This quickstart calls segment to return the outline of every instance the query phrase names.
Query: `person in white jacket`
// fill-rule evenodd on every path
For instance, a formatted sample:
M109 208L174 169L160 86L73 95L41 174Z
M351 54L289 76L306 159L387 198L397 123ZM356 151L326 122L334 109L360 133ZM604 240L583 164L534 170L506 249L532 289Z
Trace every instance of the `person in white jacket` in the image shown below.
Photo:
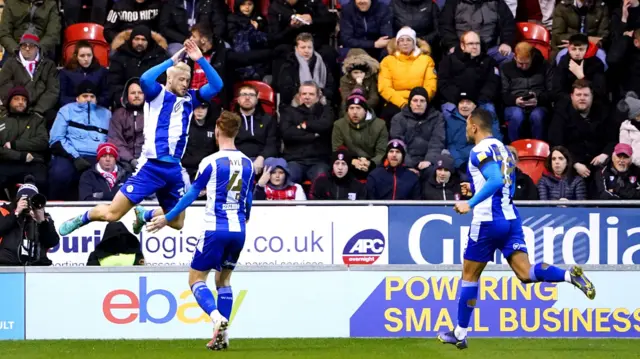
M627 119L621 125L619 139L620 143L625 143L633 147L632 163L637 166L640 166L640 100L635 92L628 92L623 100L621 100L618 105L618 109L627 115Z

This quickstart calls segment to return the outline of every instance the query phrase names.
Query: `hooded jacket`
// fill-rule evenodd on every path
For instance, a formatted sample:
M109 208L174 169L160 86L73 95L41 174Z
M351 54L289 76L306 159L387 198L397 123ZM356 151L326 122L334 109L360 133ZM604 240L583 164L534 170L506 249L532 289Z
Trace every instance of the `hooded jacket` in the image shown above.
M626 120L621 124L619 138L619 142L631 145L633 150L633 154L632 159L633 164L640 167L640 121L633 119L629 120Z
M608 8L604 2L596 0L587 0L583 6L584 9L578 9L575 5L575 0L562 0L557 3L553 14L552 31L553 35L550 44L552 48L551 58L554 58L561 49L558 46L562 44L564 40L568 40L574 34L582 33L588 36L602 37L604 41L609 36L609 26L610 18Z
M121 221L109 223L106 225L102 239L96 246L94 251L89 255L87 266L110 266L118 264L112 264L111 260L114 259L118 262L129 265L144 265L144 257L141 248L140 242L136 236L127 230L125 226Z
M492 102L498 98L500 87L500 77L497 63L493 58L489 56L483 51L479 56L472 58L470 54L463 52L459 45L457 46L453 54L449 54L442 59L438 73L438 85L439 91L444 101L457 105L457 100L461 92L469 91L478 94L478 103Z
M113 6L108 14L104 28L104 37L108 43L112 43L123 31L130 30L139 25L145 25L150 29L156 31L160 29L158 21L162 4L162 0L146 0L142 3L139 3L135 0L120 0L114 2Z
M552 88L552 66L544 59L539 50L534 48L530 67L526 70L518 69L515 59L502 64L501 69L502 94L503 102L508 106L515 106L516 99L529 93L534 92L538 101L538 106L550 107L553 101Z
M426 112L419 116L412 112L410 106L405 106L401 111L392 118L391 123L390 138L403 140L407 147L404 162L408 168L415 168L422 161L429 161L433 163L435 158L440 155L445 146L445 126L444 119L441 113L432 107L428 106Z
M278 186L273 185L270 181L263 187L258 183L256 185L254 191L254 200L306 200L307 198L301 185L296 183L291 182L287 162L282 158L267 158L264 163L265 168L270 167L274 170L279 167L285 172L285 178L282 185Z
M393 37L393 31L391 22L393 16L388 5L379 0L371 0L371 4L369 10L365 12L359 10L354 1L348 2L342 9L340 17L340 37L342 44L345 48L350 48L373 49L375 41L384 36Z
M19 48L19 41L22 35L32 26L40 39L40 47L47 53L53 51L56 45L60 44L61 32L61 19L59 14L57 1L51 0L38 1L24 0L13 0L4 2L4 9L2 15L2 21L0 21L0 45L9 53L15 53Z
M166 51L167 43L165 39L160 35L142 27L134 29L149 40L147 49L141 53L134 50L131 43L131 36L132 30L124 31L117 36L111 44L113 50L117 51L111 56L108 79L108 85L111 92L111 100L116 107L120 107L121 104L120 97L128 80L134 77L139 78L144 72L168 59L169 57ZM164 74L156 80L161 83L166 83L166 75Z
M595 199L610 200L636 200L640 199L640 169L631 163L626 172L618 172L613 165L610 157L595 173L594 181L595 183L595 192L592 197Z
M421 196L420 193L420 185L418 176L402 164L396 167L386 164L376 167L368 176L366 186L369 199L374 200L419 200Z
M336 16L330 12L321 0L298 0L295 5L291 5L285 0L275 0L270 3L268 11L268 30L269 36L274 46L282 44L291 46L295 43L295 39L297 35L303 32L307 32L313 34L315 47L319 48L323 45L329 44L331 35L334 31L336 26L337 20ZM310 14L313 20L312 24L295 28L290 26L291 18L295 14Z
M91 103L85 103L81 104L76 102L66 105L59 110L50 133L50 138L49 143L54 153L67 157L70 156L75 159L81 156L96 156L97 152L97 148L99 144L106 142L111 112L107 109Z
M111 201L115 196L130 175L123 167L119 166L117 168L116 184L110 188L107 181L97 169L98 163L81 174L78 187L79 191L78 201Z
M435 96L437 87L437 75L434 61L429 55L431 51L427 42L421 39L417 40L417 47L411 55L405 55L396 50L396 39L391 39L387 47L389 55L384 58L380 65L380 71L378 81L378 90L382 98L387 101L400 108L407 104L410 91L416 87L424 87L427 91L429 95L429 102Z
M439 20L440 11L435 1L429 0L396 0L390 2L390 11L393 15L393 34L397 33L402 27L406 26L410 27L416 32L416 36L426 41L434 49L440 46L440 41Z
M29 94L29 106L32 111L42 115L47 111L56 108L58 103L60 90L58 76L58 71L54 62L50 60L40 53L40 60L36 63L36 67L32 78L18 58L18 54L8 58L4 64L0 73L0 99L6 100L9 90L17 86L22 86L26 88Z
M301 84L299 73L300 65L294 52L287 55L287 56L280 69L277 80L277 85L280 95L280 103L291 103L298 92ZM325 63L326 73L326 81L325 85L322 89L322 94L328 101L332 101L334 94L336 85L333 77L331 68ZM312 74L317 60L317 56L315 53L308 64Z
M343 63L342 69L344 74L340 80L340 93L342 98L341 111L341 117L346 112L346 101L350 94L357 88L361 89L365 97L370 108L375 109L379 105L378 82L378 75L380 68L380 63L369 55L367 52L361 49L350 49ZM364 65L369 69L365 72L365 76L361 85L357 84L351 75L351 70L355 67Z
M131 84L139 80L135 78L127 80L121 96L121 101L122 107L115 110L109 123L108 136L108 142L112 143L118 148L119 154L119 161L129 163L133 160L140 158L142 147L144 143L144 116L143 105L136 107L132 105L128 102L128 90Z
M217 148L215 136L215 120L219 116L215 116L211 113L208 113L202 125L198 124L194 117L191 121L189 132L187 146L181 162L183 166L193 178L203 158L214 153ZM209 111L213 110L210 106Z
M0 148L0 162L5 163L26 163L27 154L30 153L34 157L33 162L45 163L45 155L48 148L49 136L46 127L45 119L37 115L28 112L28 106L25 113L20 114L12 113L8 113L0 117L0 143L10 143L10 149L4 147Z
M564 197L568 200L587 200L587 191L585 183L582 177L578 176L565 176L561 178L549 173L544 173L537 185L540 200L559 200Z
M424 182L422 189L422 198L425 200L459 200L463 199L460 177L454 167L452 158L448 156L439 156L439 158L445 158L442 164L435 163L427 169L425 173L426 179ZM446 168L451 174L449 181L445 183L438 183L436 179L437 174L436 172L437 168Z
M241 113L239 109L237 111L241 118L241 122L240 129L235 139L235 144L238 149L248 157L253 158L260 156L264 158L275 157L279 156L277 125L277 121L272 117L265 113L261 106L258 104L253 115L246 116Z
M75 102L77 97L77 87L84 81L89 81L94 84L95 88L100 91L96 95L97 101L99 105L107 108L111 106L111 98L109 95L108 82L107 84L108 70L96 61L86 68L80 66L72 70L64 68L59 72L60 92L60 106Z
M334 123L332 135L332 151L336 151L340 146L346 146L356 159L363 157L375 164L380 164L386 153L389 136L385 121L376 117L372 111L368 111L362 121L355 125L347 116L343 117Z
M333 112L330 106L324 105L319 102L315 104L310 108L294 101L290 106L283 106L280 113L280 131L284 146L283 158L288 161L293 161L310 164L319 162L328 162L331 152L331 136L333 124ZM297 128L305 122L306 128Z
M350 166L349 171L344 177L338 178L333 171L329 174L324 173L319 175L314 181L310 190L310 200L367 200L366 186L355 178L350 172L352 168Z

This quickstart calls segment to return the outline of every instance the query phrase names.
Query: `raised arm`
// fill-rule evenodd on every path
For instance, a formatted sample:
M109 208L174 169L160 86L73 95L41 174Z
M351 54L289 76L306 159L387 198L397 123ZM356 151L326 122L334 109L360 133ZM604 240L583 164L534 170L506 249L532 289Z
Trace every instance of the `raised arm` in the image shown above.
M199 89L200 97L208 102L211 99L221 91L223 87L223 81L217 72L203 56L201 51L192 40L187 40L185 43L185 48L189 57L194 61L197 62L205 73L208 83Z
M162 89L161 85L157 82L157 78L163 74L176 63L177 63L180 56L185 50L184 48L175 54L169 59L155 66L143 73L140 79L140 85L143 92L145 96L145 101L149 102L157 97Z

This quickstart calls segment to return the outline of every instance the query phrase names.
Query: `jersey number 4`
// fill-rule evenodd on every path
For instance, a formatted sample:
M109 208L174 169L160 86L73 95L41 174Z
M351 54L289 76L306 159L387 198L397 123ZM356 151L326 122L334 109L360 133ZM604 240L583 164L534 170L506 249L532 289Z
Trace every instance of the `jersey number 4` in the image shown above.
M229 195L229 197L235 198L235 201L239 201L240 197L240 193L242 189L243 184L243 180L241 176L239 171L234 171L227 185L226 189Z
M501 171L503 175L503 181L506 186L511 186L512 182L511 181L511 173L516 169L515 160L512 154L507 151L507 157L502 156L499 146L495 145L491 145L491 149L494 154L494 159L501 164Z

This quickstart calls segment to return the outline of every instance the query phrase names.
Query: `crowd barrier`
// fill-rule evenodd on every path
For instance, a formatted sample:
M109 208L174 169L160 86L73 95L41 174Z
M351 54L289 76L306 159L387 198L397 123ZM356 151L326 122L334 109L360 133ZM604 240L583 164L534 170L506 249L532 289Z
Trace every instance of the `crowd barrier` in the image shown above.
M423 337L433 341L437 332L452 329L456 320L460 265L392 265L364 266L326 265L322 266L300 266L240 267L233 277L234 306L230 319L230 335L234 338L335 338ZM0 301L0 339L20 340L61 339L205 339L212 333L210 320L199 308L187 286L187 267L166 266L162 267L44 267L9 268L0 272L0 287L4 289ZM597 297L591 301L568 283L550 284L522 284L503 264L488 267L480 283L478 303L470 324L472 337L501 337L640 338L640 308L635 290L629 291L629 284L640 281L639 265L603 266L586 265L587 270L597 289Z

